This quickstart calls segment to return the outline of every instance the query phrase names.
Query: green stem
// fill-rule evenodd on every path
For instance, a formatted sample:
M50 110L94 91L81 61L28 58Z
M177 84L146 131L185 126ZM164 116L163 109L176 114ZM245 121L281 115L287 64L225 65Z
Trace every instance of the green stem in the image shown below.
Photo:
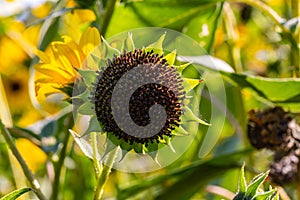
M300 4L299 0L291 0L291 5L292 15L293 19L294 17L298 17L300 14L300 6L299 2Z
M47 200L47 199L42 192L40 188L40 185L38 181L34 176L28 167L28 166L25 161L22 157L16 146L10 133L7 128L3 125L2 121L0 119L0 129L10 149L18 161L21 166L24 173L30 184L33 189L33 190L40 200Z
M104 186L108 178L111 171L112 166L116 156L117 150L119 148L115 148L112 152L109 153L107 158L106 165L104 165L102 172L99 177L98 179L96 188L94 196L94 200L100 200L103 194L104 188Z
M93 132L91 133L92 143L93 159L94 165L96 176L97 180L98 179L102 171L102 167L99 160L98 159L97 154L98 156L97 141L97 133L95 132Z
M236 24L236 20L233 12L229 4L225 2L224 7L224 11L223 13L225 28L227 34L228 40L228 45L230 52L230 53L232 60L233 65L237 73L241 73L243 71L241 59L240 48L236 45L239 39L239 35L237 31Z
M65 134L65 136L63 140L63 146L60 153L58 162L57 163L54 170L55 174L54 180L52 186L52 193L51 198L52 200L56 200L58 197L60 181L60 177L61 171L63 166L67 151L67 148L70 136L69 132L67 130L72 127L74 122L72 113L71 112L67 119L66 126L66 130L61 132Z
M116 0L108 0L107 4L106 5L104 13L102 17L102 21L100 29L100 34L104 37L106 33L108 26L114 11Z

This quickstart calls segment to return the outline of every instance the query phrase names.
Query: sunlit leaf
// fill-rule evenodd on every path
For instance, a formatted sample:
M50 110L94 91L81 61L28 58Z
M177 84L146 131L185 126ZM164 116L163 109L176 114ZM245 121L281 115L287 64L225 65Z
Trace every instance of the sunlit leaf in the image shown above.
M23 188L16 190L8 194L3 197L0 198L0 200L14 200L16 199L25 193L26 193L32 190L31 188Z

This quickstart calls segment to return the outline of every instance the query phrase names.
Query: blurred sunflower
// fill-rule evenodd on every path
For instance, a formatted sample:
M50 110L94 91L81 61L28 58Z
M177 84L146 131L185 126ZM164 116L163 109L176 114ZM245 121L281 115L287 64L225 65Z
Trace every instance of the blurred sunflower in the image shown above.
M49 49L45 52L38 50L35 51L41 62L35 65L34 67L36 70L35 78L36 88L36 92L38 100L44 101L47 96L54 93L63 93L66 97L70 97L72 94L72 89L77 73L77 69L80 69L82 66L84 61L89 53L96 47L101 44L100 35L96 28L88 28L83 33L80 39L79 43L77 43L72 39L68 36L62 36L63 41L58 41L52 42Z

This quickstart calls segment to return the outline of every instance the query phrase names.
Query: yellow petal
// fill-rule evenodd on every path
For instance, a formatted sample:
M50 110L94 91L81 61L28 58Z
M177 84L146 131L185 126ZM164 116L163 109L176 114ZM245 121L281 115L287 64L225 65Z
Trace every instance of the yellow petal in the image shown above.
M40 18L44 18L48 16L51 10L52 6L53 5L49 2L47 2L35 8L32 8L31 13L36 17Z
M69 74L65 71L58 68L50 64L38 63L40 64L36 64L34 67L37 71L49 77L49 81L50 80L57 83L63 83L61 84L72 82L72 81L74 78Z
M67 36L62 36L63 40L64 38L64 43L68 45L76 55L77 58L80 64L82 64L82 63L85 58L85 56L81 48L80 47L71 37Z
M101 44L101 40L100 35L98 31L95 27L88 27L83 33L80 40L79 44L83 52L86 56L96 47Z
M74 12L75 15L77 15L80 21L80 23L82 23L91 22L96 20L96 16L94 12L92 10L86 9L75 9Z
M68 66L67 69L71 71L73 71L74 66L75 67L79 68L81 64L79 60L78 61L79 57L76 54L71 47L66 44L58 44L56 45L58 56L59 54L59 58L61 58L65 64L64 65L64 66ZM70 65L70 70L69 68Z
M34 52L40 59L43 63L49 63L50 65L51 61L51 58L45 53L44 52L37 49L35 50L34 51Z

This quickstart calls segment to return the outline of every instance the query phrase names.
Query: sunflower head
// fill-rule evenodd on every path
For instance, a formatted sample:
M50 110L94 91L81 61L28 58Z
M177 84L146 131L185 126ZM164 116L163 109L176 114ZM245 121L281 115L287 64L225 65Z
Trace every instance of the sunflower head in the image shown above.
M72 102L75 119L78 120L78 135L90 142L89 133L98 132L103 134L97 134L98 139L98 150L103 157L117 147L119 156L125 160L132 159L137 156L141 159L145 159L145 163L153 162L158 163L158 155L168 155L165 160L159 159L159 163L169 164L180 157L192 142L196 134L199 123L206 124L203 120L198 118L199 102L194 90L200 83L199 79L188 78L183 75L184 70L190 67L189 63L176 62L177 48L172 44L176 44L180 49L185 41L178 33L174 34L156 29L146 30L137 29L130 33L121 34L106 40L102 38L101 44L92 51L83 63L84 67L77 69L78 74L73 89ZM82 117L88 117L88 123L80 123ZM178 43L174 42L169 38L175 38ZM164 43L169 44L166 49ZM166 37L167 33L171 37Z
M122 54L113 57L113 59L107 61L107 67L103 70L97 73L97 81L92 92L92 100L97 118L104 130L108 133L108 137L116 144L125 143L121 146L126 146L130 149L134 149L134 144L145 145L147 148L149 143L159 143L164 141L166 137L172 137L172 131L179 126L181 116L183 112L184 88L182 83L183 81L178 72L173 66L169 65L163 56L153 52L153 50L147 51L144 49L136 49L129 52L124 51Z

